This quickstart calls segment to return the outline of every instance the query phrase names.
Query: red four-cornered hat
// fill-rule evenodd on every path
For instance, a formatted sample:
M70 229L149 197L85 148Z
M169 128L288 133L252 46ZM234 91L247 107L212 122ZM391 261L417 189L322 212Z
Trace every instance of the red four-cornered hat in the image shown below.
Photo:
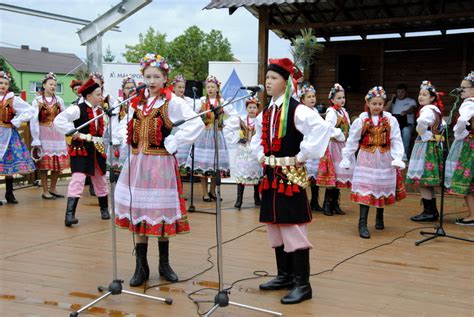
M267 70L271 70L276 72L286 79L287 79L290 74L291 74L293 78L297 80L303 76L303 74L295 65L290 59L286 58L281 58L279 59L269 59L269 64Z
M100 85L95 82L92 78L90 78L79 88L78 93L79 93L84 97L91 93L96 89L100 87Z

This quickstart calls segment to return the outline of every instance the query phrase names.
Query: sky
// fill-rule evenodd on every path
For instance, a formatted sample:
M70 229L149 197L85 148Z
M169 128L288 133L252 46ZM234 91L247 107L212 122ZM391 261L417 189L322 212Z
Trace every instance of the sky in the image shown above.
M138 33L145 33L150 26L159 31L166 34L168 41L180 35L190 26L197 25L201 30L208 32L213 29L220 30L229 41L235 58L243 62L257 62L258 20L244 8L239 8L233 15L229 15L227 9L202 10L211 0L153 0L152 2L118 25L123 32L115 32L109 31L104 34L102 42L104 52L109 45L116 62L126 62L122 55L125 51L125 44L133 45L138 43ZM29 45L30 49L38 50L42 47L48 47L50 51L76 54L79 58L84 59L86 55L86 47L80 45L79 37L76 33L82 26L73 24L15 13L1 10L0 15L0 46L18 48L22 45ZM21 0L3 0L2 3L89 20L93 20L121 1L119 0ZM279 38L270 31L269 44L269 57L290 57L290 42Z

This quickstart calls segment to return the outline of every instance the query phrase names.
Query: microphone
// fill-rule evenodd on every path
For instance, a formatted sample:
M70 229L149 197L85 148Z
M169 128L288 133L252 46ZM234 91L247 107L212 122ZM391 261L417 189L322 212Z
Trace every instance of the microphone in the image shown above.
M263 92L265 88L264 87L262 84L258 84L260 85L252 86L244 86L239 88L242 89L249 90L255 93L258 92Z
M452 90L452 92L451 90L449 94L452 95L456 95L461 93L462 91L463 93L463 88L456 88Z
M149 83L145 82L146 83L142 83L135 88L131 90L134 92L138 92L137 93L148 87L149 87Z
M197 87L192 87L192 91L195 93L197 93Z

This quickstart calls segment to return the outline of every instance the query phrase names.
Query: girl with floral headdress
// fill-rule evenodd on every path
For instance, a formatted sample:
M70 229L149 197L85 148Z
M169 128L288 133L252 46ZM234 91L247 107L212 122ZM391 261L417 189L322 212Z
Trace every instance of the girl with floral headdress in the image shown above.
M323 211L319 203L319 188L316 183L320 159L311 159L306 162L307 174L311 181L311 197L310 206L313 211ZM306 84L301 87L301 88L298 94L299 99L303 104L316 112L319 117L319 113L315 106L317 101L315 88L312 85Z
M255 155L253 155L250 146L251 139L255 133L255 123L259 107L259 100L255 97L251 97L246 100L246 105L247 115L242 116L240 119L240 126L238 142L238 146L235 158L235 168L233 176L236 180L237 186L237 195L236 202L234 206L236 208L241 209L244 190L246 185L254 186L254 201L255 205L260 205L261 203L259 191L259 183L262 176L262 170L261 165Z
M56 116L66 108L63 101L60 97L55 95L57 80L55 74L50 72L44 78L42 82L43 87L42 93L33 100L32 105L36 112L30 123L30 130L33 139L31 145L41 149L41 156L36 163L37 169L39 170L43 191L42 198L47 200L65 197L56 191L56 184L62 170L69 168L70 165L67 145L65 136L56 130L53 122ZM51 185L48 189L48 184L47 177L48 171L51 171Z
M449 194L464 196L469 210L469 213L467 217L456 219L456 224L461 225L474 225L474 132L473 128L474 124L474 71L472 71L461 81L461 96L464 100L459 109L459 116L454 127L454 136L455 140L452 145L446 163L445 185Z
M123 120L127 120L128 111L131 101L121 103L125 100L129 99L133 94L136 87L136 81L129 75L122 79L122 83L121 87L122 93L122 97L118 97L115 101L114 106L121 104L120 106L114 109L114 115L110 117L112 128L112 136L113 154L111 158L109 154L109 142L107 142L108 165L112 174L113 172L112 180L116 180L128 156L128 145L120 139L119 130L120 124ZM110 138L107 127L106 136Z
M366 104L366 110L353 123L346 145L342 151L343 159L340 163L340 167L348 169L352 166L351 158L359 148L359 152L353 174L351 200L360 205L360 214L358 228L360 237L368 239L370 235L367 225L367 220L370 206L376 207L376 220L375 229L380 230L384 229L384 206L393 204L398 200L405 198L406 194L399 169L405 169L405 164L403 160L404 149L399 126L397 119L389 113L383 111L386 98L385 90L380 86L374 86L367 94L365 98Z
M318 186L326 187L323 209L324 215L329 216L336 214L346 214L341 209L339 205L340 188L350 188L352 177L355 158L353 155L350 159L352 163L350 169L343 169L338 166L342 158L341 152L345 144L345 140L349 134L350 124L350 119L348 114L344 107L346 102L344 89L340 84L336 83L332 88L328 96L331 106L327 108L325 119L328 122L334 127L341 130L343 136L340 140L332 139L331 140L324 156L321 158L316 182Z
M3 71L0 71L0 175L5 177L6 189L5 198L8 203L18 203L13 193L13 174L29 174L35 170L35 165L27 148L17 130L23 122L29 121L34 115L34 109L27 103L18 97L14 96L13 92L8 91L10 84L10 76Z
M435 191L435 187L440 186L442 161L442 148L444 140L442 133L443 127L445 124L442 118L443 106L440 96L436 89L430 82L425 80L421 83L418 99L421 109L418 117L416 130L418 133L412 152L409 163L406 179L407 184L414 184L418 185L422 197L423 211L418 215L411 217L411 220L417 222L425 222L436 221L439 216L436 204Z
M195 143L194 158L194 173L201 178L202 195L203 201L210 202L216 199L215 165L214 167L215 153L214 126L214 118L215 114L211 111L203 115L203 120L206 127L204 132L200 136ZM231 143L236 143L235 137L236 133L232 132L239 129L239 121L238 113L233 109L232 104L219 110L218 132L219 164L217 167L222 177L230 177L230 169L229 156L226 142L226 138ZM205 84L207 95L201 98L201 107L200 112L212 109L224 105L225 101L220 94L220 89L221 83L215 76L209 75L206 80ZM192 160L189 156L185 166L190 169L192 165ZM211 179L211 183L209 192L207 185L209 176Z
M173 87L173 91L176 96L185 100L187 105L195 111L198 109L193 109L193 99L190 98L184 95L185 91L186 84L186 80L183 75L179 74L175 76L175 77L171 83L172 87ZM180 168L180 172L182 175L186 175L187 171L185 167L186 162L190 153L191 145L178 145L177 153L175 155L178 162Z
M158 273L170 282L178 282L178 277L169 264L169 237L190 232L184 200L181 196L182 188L175 156L178 144L191 144L200 134L205 127L200 119L191 120L179 125L178 130L173 136L171 132L174 122L190 118L196 115L186 104L184 100L173 94L170 88L166 86L170 69L164 57L151 52L140 60L141 71L149 87L141 92L132 102L129 108L129 122L121 121L120 132L122 138L130 147L130 159L126 160L119 177L115 192L116 225L127 229L136 236L135 254L136 258L136 269L130 281L131 286L141 286L149 277L150 272L147 259L148 240L153 237L158 238L159 258Z

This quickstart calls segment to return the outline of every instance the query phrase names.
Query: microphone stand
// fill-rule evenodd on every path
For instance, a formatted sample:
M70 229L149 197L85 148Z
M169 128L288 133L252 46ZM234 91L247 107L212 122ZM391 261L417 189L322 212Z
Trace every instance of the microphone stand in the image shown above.
M188 208L188 212L192 213L196 211L195 207L193 203L194 183L194 154L195 146L193 142L190 153L191 159L191 168L190 179L190 183L191 189L190 187L191 192L190 201L190 205ZM195 111L196 101L196 96L197 98L196 92L197 88L196 90L194 86L192 90L193 92L193 111Z
M221 193L220 189L221 181L221 177L219 167L219 147L217 133L218 135L218 128L219 116L222 115L223 108L231 104L255 95L256 91L246 96L235 99L235 96L228 102L221 106L215 107L200 113L193 117L183 120L178 121L173 125L177 126L211 112L214 112L214 135L215 155L214 168L216 180L216 228L217 250L217 263L219 288L214 300L214 305L204 316L209 316L220 307L227 307L229 304L235 306L261 312L270 314L276 316L282 316L282 313L277 312L233 302L229 300L229 289L224 289L223 280L223 266L222 243L222 226ZM196 300L193 302L201 302L200 300Z
M108 292L76 311L70 313L70 317L76 317L84 311L111 295L127 294L143 298L150 299L166 303L166 304L171 305L173 301L171 298L165 298L157 297L125 290L122 287L123 280L118 279L117 275L116 232L116 228L114 223L115 219L115 204L114 200L115 180L112 171L109 171L110 189L110 195L112 211L111 215L112 249L113 275L112 281L107 288L98 285L98 291L103 292L106 288ZM84 127L88 126L92 122L102 117L106 114L109 116L109 120L108 125L110 133L109 150L108 156L109 154L111 158L113 154L112 133L112 122L111 117L114 115L113 112L118 107L136 97L135 95L110 108L99 115L78 127L68 132L67 135L69 136L74 134Z
M456 89L452 91L451 90L450 95L456 98L454 105L450 112L446 126L442 129L446 136L446 142L448 146L446 147L443 146L443 142L441 139L438 143L438 146L442 148L442 163L441 188L441 192L439 224L434 228L436 232L430 232L420 231L420 235L431 235L423 239L415 242L415 245L418 246L423 243L439 237L444 237L470 242L474 242L474 240L466 238L458 237L452 235L446 234L446 233L443 227L444 221L444 208L445 186L445 167L449 149L448 132L448 128L452 121L452 118L460 100L460 95L455 93Z

